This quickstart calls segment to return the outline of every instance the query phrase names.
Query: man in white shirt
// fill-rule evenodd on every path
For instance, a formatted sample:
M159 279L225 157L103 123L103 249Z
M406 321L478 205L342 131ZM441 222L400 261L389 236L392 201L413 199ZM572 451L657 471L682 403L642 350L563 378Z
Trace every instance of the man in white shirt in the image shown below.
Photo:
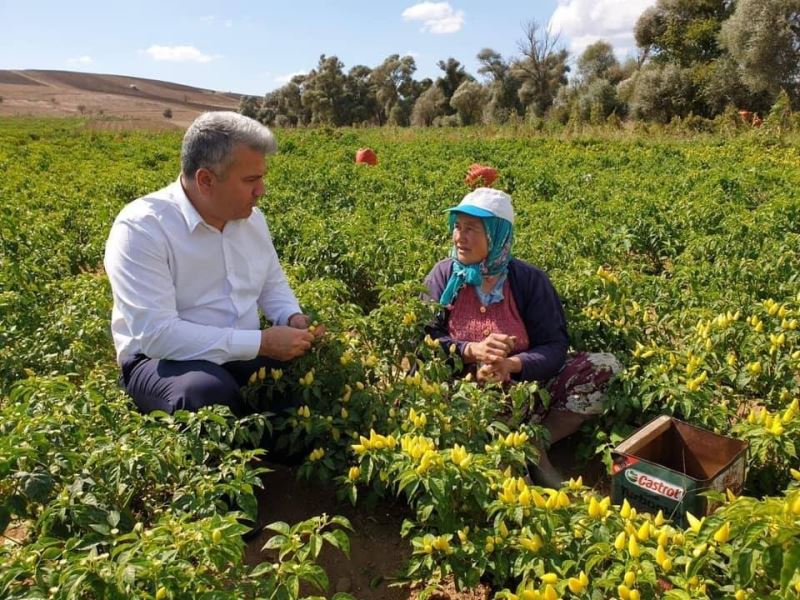
M255 204L264 193L265 157L277 150L271 131L256 121L233 112L209 112L198 117L184 135L181 156L181 173L177 181L161 190L129 203L117 216L107 242L104 262L113 292L112 332L123 386L142 412L161 410L171 413L178 409L196 410L211 404L227 404L236 415L247 413L239 388L262 366L271 367L304 354L324 329L308 332L309 318L303 314L281 268L264 216ZM273 325L261 330L259 308Z

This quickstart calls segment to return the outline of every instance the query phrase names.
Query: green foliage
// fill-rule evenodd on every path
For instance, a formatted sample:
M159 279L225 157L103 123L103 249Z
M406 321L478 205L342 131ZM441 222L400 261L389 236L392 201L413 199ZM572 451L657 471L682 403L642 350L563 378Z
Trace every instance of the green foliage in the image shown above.
M797 80L800 74L800 4L797 0L740 0L736 5L733 15L724 23L720 36L721 42L742 69L744 83L755 92L766 92L771 100L775 99L782 90L787 91L796 110L800 105L800 87Z
M588 46L577 60L577 75L582 81L587 83L595 79L608 79L612 73L619 70L619 64L614 54L612 45L603 40L600 40ZM614 84L619 81L613 81Z
M653 64L643 69L637 74L635 82L635 89L631 103L632 114L639 118L662 123L666 123L676 117L683 117L691 112L695 93L690 71L675 64Z
M488 95L485 89L479 83L472 81L465 81L456 90L450 100L450 106L456 109L462 125L472 125L480 123L484 107Z
M710 119L724 112L726 105L762 113L771 106L782 88L788 93L794 110L800 106L800 41L800 3L796 0L660 0L640 14L633 31L640 54L620 65L609 42L601 39L588 46L576 60L577 75L569 80L569 53L559 44L559 36L533 21L523 24L523 37L518 43L519 55L506 59L489 47L478 51L478 73L487 79L479 84L458 59L450 57L437 63L443 74L435 79L413 80L416 64L412 56L391 55L373 68L356 64L345 74L343 64L336 56L321 56L318 66L265 96L261 102L249 96L242 99L240 111L267 124L282 127L316 125L466 126L479 121L474 104L485 104L483 121L494 124L512 123L526 116L530 122L543 119L571 124L573 130L583 123L599 124L612 114L622 118L630 115L664 124L691 114ZM585 89L597 80L605 81L605 89ZM452 102L460 85L470 93Z
M792 117L791 102L788 94L785 90L781 90L777 97L768 114L764 124L766 130L779 134L783 133L791 129L792 125Z
M645 53L654 56L659 62L676 64L682 67L687 67L699 62L705 63L718 57L720 52L717 36L722 24L732 13L731 3L724 0L658 0L654 6L646 10L639 18L636 24L635 33L637 44Z
M798 20L800 16L800 4L795 0L743 0L739 2L720 0L687 1L683 0L661 0L641 14L635 28L635 36L642 55L648 59L636 82L644 88L631 108L643 118L667 122L675 116L685 117L689 112L706 117L712 117L722 112L727 104L734 103L738 108L761 112L770 106L781 89L786 89L796 106L798 97ZM682 81L678 86L678 72Z
M543 135L516 125L485 131L316 130L279 132L281 152L271 159L263 207L286 271L302 303L329 331L310 353L279 372L255 374L245 393L255 401L288 392L301 402L286 414L268 418L281 446L307 453L299 475L336 481L353 502L400 493L412 510L405 530L413 547L406 577L427 581L451 572L465 585L489 577L508 596L543 590L554 572L556 593L610 598L631 569L643 597L655 597L663 580L675 587L671 597L732 595L739 588L756 597L791 593L797 557L799 493L790 473L797 466L800 341L798 165L797 145L758 132L684 139L686 128L672 136L613 134L569 138ZM254 450L268 421L262 413L238 422L223 410L139 416L116 388L117 369L107 331L111 300L101 265L104 240L114 216L127 201L169 183L177 171L177 134L93 133L79 121L0 120L0 377L0 529L20 524L28 535L0 547L0 596L113 597L296 597L300 580L324 586L325 576L313 563L322 541L346 551L345 522L322 518L293 526L275 523L273 547L283 559L253 567L243 566L240 518L253 515L260 451ZM534 384L503 389L452 378L459 360L419 334L434 309L418 300L424 275L450 248L442 211L466 193L463 175L476 160L499 168L501 187L513 194L518 217L514 254L546 270L563 300L574 349L613 352L625 364L601 417L586 428L588 451L606 455L611 444L654 415L666 413L751 442L748 491L765 497L730 500L695 531L683 532L650 516L624 514L578 484L551 493L520 480L543 432L525 417L542 399ZM648 522L654 527L636 555L612 546L616 537ZM382 163L369 169L352 164L353 151L362 145L378 149ZM670 570L657 552L663 529ZM731 534L722 542L712 538L727 521ZM578 590L581 570L590 581L584 592Z

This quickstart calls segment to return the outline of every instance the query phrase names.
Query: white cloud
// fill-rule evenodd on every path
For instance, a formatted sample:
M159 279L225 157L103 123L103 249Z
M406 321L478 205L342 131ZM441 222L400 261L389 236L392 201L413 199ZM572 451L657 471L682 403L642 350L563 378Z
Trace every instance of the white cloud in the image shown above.
M589 45L601 39L608 41L619 55L632 54L636 47L633 34L633 30L637 19L645 9L655 4L655 0L559 0L559 4L552 16L549 23L550 30L570 40L569 49L575 55L579 54Z
M280 76L276 76L274 79L274 82L281 85L284 85L290 82L292 78L298 75L303 75L307 74L307 71L297 71L292 73Z
M402 14L403 19L407 21L420 21L423 23L421 31L436 34L445 34L458 32L462 27L464 23L464 12L461 10L455 11L452 7L449 2L429 2L427 1L416 4L405 9Z
M147 54L157 61L180 62L188 62L207 63L219 57L202 53L200 50L192 46L167 46L153 45L146 50Z
M71 65L88 65L93 63L92 57L86 55L76 58L70 58L67 62Z
M403 56L409 56L415 60L415 61L418 60L421 56L421 54L417 52L412 51L408 51L403 54Z

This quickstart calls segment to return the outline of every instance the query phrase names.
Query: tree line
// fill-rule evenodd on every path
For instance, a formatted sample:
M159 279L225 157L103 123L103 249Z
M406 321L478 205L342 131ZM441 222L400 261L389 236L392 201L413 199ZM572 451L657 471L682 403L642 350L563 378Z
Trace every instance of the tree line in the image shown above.
M239 111L264 123L281 127L315 125L347 126L351 125L450 126L483 123L500 124L535 119L596 123L631 118L663 123L693 115L710 119L726 110L741 109L763 114L780 98L796 110L800 107L800 0L660 0L637 19L634 31L638 54L620 63L608 42L601 40L587 47L575 60L561 45L558 35L533 21L525 25L516 56L506 57L488 47L477 53L479 79L467 72L460 61L452 57L437 62L442 74L436 78L415 79L416 66L413 56L392 55L373 68L359 64L349 69L335 56L322 55L315 68L262 97L243 96Z

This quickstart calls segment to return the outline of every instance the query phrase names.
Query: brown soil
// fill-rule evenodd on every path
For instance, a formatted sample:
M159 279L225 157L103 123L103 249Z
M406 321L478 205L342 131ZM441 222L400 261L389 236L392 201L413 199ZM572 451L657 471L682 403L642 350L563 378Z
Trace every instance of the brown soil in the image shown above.
M12 521L7 528L2 534L3 537L19 544L25 544L30 531L30 523L21 521Z
M479 584L475 589L467 590L457 590L454 581L452 577L449 577L440 583L436 591L430 596L430 600L487 600L492 596L492 591L490 587L484 584ZM411 599L416 599L417 596L412 592Z
M263 476L264 488L258 493L264 523L279 521L294 523L322 514L341 515L349 519L355 531L349 533L351 548L349 559L336 549L326 546L320 554L319 562L329 577L330 587L326 596L331 597L337 592L347 592L362 600L404 600L411 597L409 590L388 586L410 554L410 544L399 536L400 527L407 510L402 504L384 504L369 512L360 504L354 508L348 501L338 502L332 485L297 480L291 468L272 465L274 471ZM268 530L248 544L245 560L250 565L268 559L260 550L271 534Z
M258 492L262 523L281 521L293 523L322 514L341 515L350 519L355 531L350 533L351 551L349 559L336 549L325 547L320 555L319 563L329 576L330 586L326 595L329 599L337 592L347 592L361 600L415 600L417 592L406 587L389 587L410 555L410 542L399 535L403 519L409 514L404 502L380 504L370 512L361 501L355 508L347 501L338 501L332 484L298 481L293 470L286 466L269 465L274 470L263 477L264 488ZM551 462L566 477L583 476L584 483L604 494L610 493L610 481L601 462L597 459L582 468L575 460L576 436L556 444L550 451ZM431 597L437 600L487 600L491 595L491 590L483 585L471 590L457 591L452 580L441 582L439 590ZM271 558L260 550L271 535L267 530L247 545L245 561L252 565Z
M98 123L99 128L136 128L159 129L185 128L199 114L208 110L237 110L241 98L240 94L224 93L167 82L133 77L61 71L27 70L0 70L0 116L27 115L42 117L82 116ZM166 118L163 114L168 107L172 112L172 118Z
M587 464L582 464L576 460L576 447L579 440L577 435L559 442L552 447L548 455L552 463L565 478L582 476L584 485L594 488L600 495L611 495L611 483L610 476L599 457L594 458Z

